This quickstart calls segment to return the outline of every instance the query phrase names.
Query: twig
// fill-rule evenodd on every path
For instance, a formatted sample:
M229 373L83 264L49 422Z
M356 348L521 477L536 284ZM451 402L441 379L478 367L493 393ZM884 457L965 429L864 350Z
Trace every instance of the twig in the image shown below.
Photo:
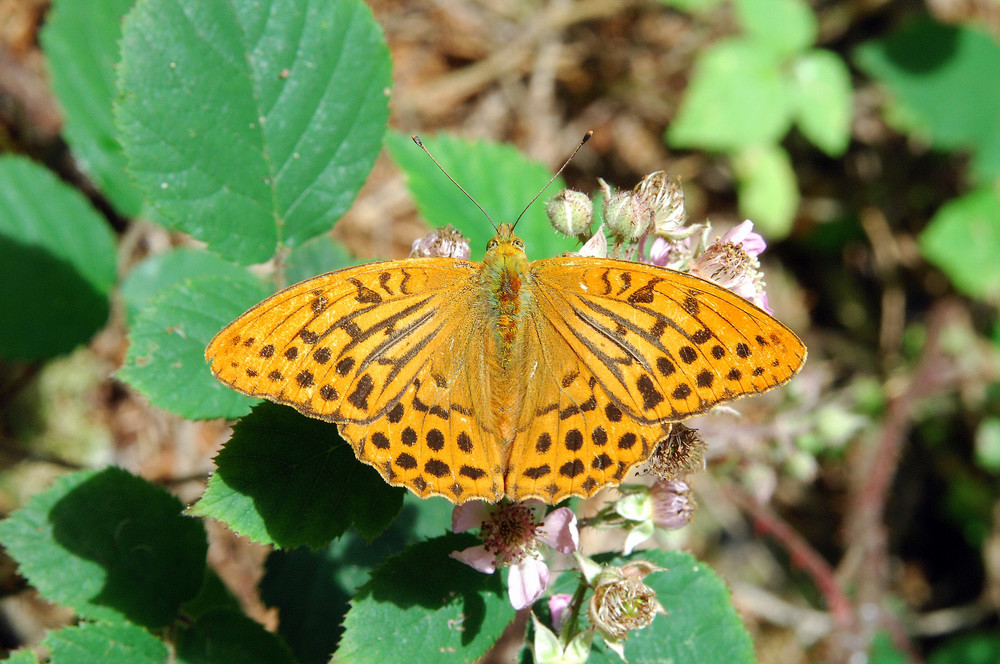
M443 75L406 97L396 97L397 112L404 117L413 113L427 113L439 108L451 108L466 98L470 97L493 81L510 72L524 69L532 59L532 51L539 40L545 38L552 30L561 30L580 22L616 15L635 3L631 0L584 0L566 5L554 4L532 18L521 38L482 60L456 71Z
M861 225L868 238L872 253L876 276L882 284L882 293L880 315L879 347L883 368L887 370L898 365L901 344L905 327L906 294L901 282L898 270L901 252L887 220L883 212L873 207L866 207L861 214Z
M912 412L918 403L953 383L954 372L950 361L941 351L941 334L950 317L951 305L941 304L931 309L928 315L928 336L922 357L916 369L898 392L890 397L874 449L861 462L862 468L853 474L863 479L846 514L844 528L849 546L840 565L841 577L845 584L856 588L855 598L858 606L873 608L880 613L887 587L888 537L884 517L888 494L909 429ZM886 626L887 616L881 614L874 619L858 621L855 625L857 631L844 633L845 643L868 643L875 629Z
M35 361L22 366L20 370L8 384L0 387L0 408L6 407L10 402L39 372L44 365L43 361Z
M741 613L755 616L774 625L792 628L799 642L809 646L830 632L833 626L830 613L794 604L754 584L738 581L730 582L734 602Z
M813 580L825 599L835 628L839 630L848 630L854 621L850 602L837 580L832 567L803 537L769 507L760 503L747 493L733 486L723 487L724 493L747 514L752 517L756 528L762 532L770 535L788 551L792 562L805 571Z
M962 630L971 628L982 623L996 613L995 608L987 598L983 597L971 603L928 612L919 616L914 620L910 630L911 634L927 637L953 633Z

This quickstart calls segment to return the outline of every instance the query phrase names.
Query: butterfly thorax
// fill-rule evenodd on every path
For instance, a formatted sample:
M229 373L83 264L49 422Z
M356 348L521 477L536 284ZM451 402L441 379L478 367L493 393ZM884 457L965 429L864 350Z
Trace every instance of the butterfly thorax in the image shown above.
M487 304L487 318L492 342L496 344L497 356L501 369L507 370L512 358L518 357L519 342L523 337L524 311L531 295L526 282L530 277L527 270L528 261L522 240L513 235L511 224L501 224L496 235L489 243L480 271L480 287Z

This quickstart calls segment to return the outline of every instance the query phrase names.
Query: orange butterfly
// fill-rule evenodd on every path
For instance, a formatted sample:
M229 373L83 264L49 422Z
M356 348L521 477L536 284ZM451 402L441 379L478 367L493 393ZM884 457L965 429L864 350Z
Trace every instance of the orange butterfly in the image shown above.
M707 280L665 268L614 259L563 256L530 262L511 224L500 224L482 263L450 258L418 258L374 263L323 274L281 291L249 310L217 334L204 354L217 378L240 392L293 406L303 414L337 423L359 459L375 468L390 484L405 486L421 496L441 495L453 502L536 498L552 504L570 496L590 496L603 487L618 485L633 466L646 460L675 423L745 395L761 393L787 382L804 364L807 349L791 330L745 299Z

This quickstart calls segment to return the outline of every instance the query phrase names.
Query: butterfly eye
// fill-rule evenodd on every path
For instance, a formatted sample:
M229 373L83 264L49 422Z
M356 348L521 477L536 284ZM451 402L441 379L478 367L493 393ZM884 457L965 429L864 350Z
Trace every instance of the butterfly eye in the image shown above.
M518 249L523 251L525 248L524 242L519 238L514 238L512 241L513 246Z
M495 238L490 240L489 241L487 245L487 250L489 250L494 249L498 244L498 242Z

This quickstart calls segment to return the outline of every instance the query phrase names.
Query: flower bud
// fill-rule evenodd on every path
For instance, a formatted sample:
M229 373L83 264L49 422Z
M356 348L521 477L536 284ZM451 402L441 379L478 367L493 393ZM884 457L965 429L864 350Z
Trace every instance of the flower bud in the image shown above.
M605 199L603 206L604 220L613 239L624 242L636 241L643 237L650 229L652 214L651 209L643 199L631 192L618 192Z
M564 189L553 196L546 204L546 210L550 223L556 231L566 236L584 239L589 233L593 216L593 204L589 196L582 192L568 189Z
M570 614L570 610L573 598L572 594L564 593L558 593L551 596L547 603L551 617L553 628L557 631L561 630L565 620Z
M471 255L469 241L456 229L449 224L445 227L437 229L428 235L413 242L410 254L410 258L437 257L456 258L468 260Z
M690 523L694 509L694 501L691 496L690 487L684 481L659 481L654 484L650 490L653 514L653 521L657 527L667 530L679 529Z

